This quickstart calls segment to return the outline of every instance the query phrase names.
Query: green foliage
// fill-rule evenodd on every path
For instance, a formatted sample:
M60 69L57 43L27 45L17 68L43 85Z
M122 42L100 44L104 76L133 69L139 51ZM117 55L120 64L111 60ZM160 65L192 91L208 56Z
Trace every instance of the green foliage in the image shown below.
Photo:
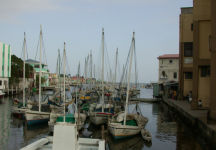
M36 86L39 87L39 75L36 75ZM46 78L45 77L41 77L41 84L44 84L46 82Z
M22 78L23 76L23 60L19 58L15 55L12 55L11 58L11 75L10 82L9 80L10 85L15 83L19 83L19 78ZM32 79L33 75L33 67L31 65L27 64L25 64L25 74L26 78L30 78L31 77Z

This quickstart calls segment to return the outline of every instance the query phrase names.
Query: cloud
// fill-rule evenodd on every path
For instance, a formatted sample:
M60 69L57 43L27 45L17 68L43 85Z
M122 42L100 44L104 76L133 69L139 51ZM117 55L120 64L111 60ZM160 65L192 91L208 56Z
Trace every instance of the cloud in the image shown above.
M56 2L55 0L0 0L1 5L0 6L0 18L1 22L6 21L10 21L14 19L20 15L27 13L39 12L48 11L54 11L58 9L59 9L59 7Z
M163 3L170 0L0 0L0 22L11 22L18 21L20 16L30 13L41 12L53 11L53 12L58 10L63 11L69 11L80 10L76 7L81 8L84 6L88 6L88 4L95 5L95 6L112 5L143 5L154 4Z
M155 3L167 1L168 0L80 0L84 2L84 1L94 3L134 3L138 4L141 3L146 4L147 2L147 4L151 3Z

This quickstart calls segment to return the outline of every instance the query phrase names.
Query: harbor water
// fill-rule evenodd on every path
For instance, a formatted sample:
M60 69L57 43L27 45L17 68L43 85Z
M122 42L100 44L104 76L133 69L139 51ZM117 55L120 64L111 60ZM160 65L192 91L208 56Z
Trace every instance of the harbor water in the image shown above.
M139 107L143 115L149 119L146 128L151 132L152 136L152 143L145 143L140 134L134 137L122 140L115 140L107 133L105 137L106 141L106 148L110 150L142 150L146 149L153 150L192 150L203 150L210 149L206 143L197 135L180 120L165 104L161 103L139 103ZM1 99L0 108L0 150L17 150L49 134L49 130L47 125L38 126L30 127L32 128L27 127L24 121L11 117L12 98L6 97ZM140 97L147 98L152 98L152 89L141 89ZM100 128L92 128L88 130L93 131L93 137L101 138L101 132ZM135 108L135 104L131 104L129 110L131 112Z

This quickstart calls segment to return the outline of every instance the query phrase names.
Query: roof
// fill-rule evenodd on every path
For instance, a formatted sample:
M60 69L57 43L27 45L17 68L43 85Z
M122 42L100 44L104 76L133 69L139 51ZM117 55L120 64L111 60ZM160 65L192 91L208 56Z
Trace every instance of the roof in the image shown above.
M193 7L182 7L181 10L181 14L193 14Z
M40 62L36 60L30 59L29 59L25 61L26 63L35 64L39 64Z
M26 63L31 64L40 64L40 62L36 60L30 59L29 59L25 61ZM46 64L43 64L42 62L42 64L46 66Z
M179 54L166 54L159 56L158 59L178 59L179 58Z

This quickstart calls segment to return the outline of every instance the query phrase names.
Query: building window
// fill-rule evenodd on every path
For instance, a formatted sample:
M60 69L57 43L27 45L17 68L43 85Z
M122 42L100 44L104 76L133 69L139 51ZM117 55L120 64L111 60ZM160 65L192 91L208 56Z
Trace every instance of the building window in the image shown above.
M166 75L165 71L162 71L162 76L165 77Z
M209 77L210 75L210 66L201 66L201 77Z
M191 31L193 31L194 25L193 27L193 22L191 25Z
M0 80L0 86L2 86L2 80Z
M173 61L174 60L169 60L169 63L172 63Z
M173 74L173 78L176 79L177 77L177 72L174 72Z
M185 79L192 79L192 72L185 72Z
M36 65L33 67L37 68L40 68L40 65Z
M193 55L193 42L184 42L184 57L192 57Z
M159 78L167 78L167 76L165 72L166 71L162 71L161 77Z

